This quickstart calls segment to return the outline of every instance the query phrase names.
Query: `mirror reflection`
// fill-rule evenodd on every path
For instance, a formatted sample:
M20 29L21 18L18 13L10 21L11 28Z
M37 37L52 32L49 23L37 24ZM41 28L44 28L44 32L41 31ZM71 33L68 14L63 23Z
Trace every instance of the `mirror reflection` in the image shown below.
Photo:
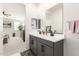
M62 9L63 7L61 3L59 4L58 4L53 7L49 8L46 12L46 26L51 26L51 30L54 31L56 31L56 33L63 33L62 25L63 25L62 12L64 11Z

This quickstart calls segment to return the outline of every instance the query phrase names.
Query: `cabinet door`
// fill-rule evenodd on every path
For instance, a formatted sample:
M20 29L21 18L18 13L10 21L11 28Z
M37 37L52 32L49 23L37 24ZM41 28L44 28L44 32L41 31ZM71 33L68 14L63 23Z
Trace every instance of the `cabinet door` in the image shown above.
M54 56L63 56L63 45L56 45L58 46L54 46Z
M53 48L52 48L48 46L44 45L44 51L45 49L44 55L47 56L53 56Z
M38 43L38 48L37 52L38 50L38 55L41 56L53 56L53 48L50 47L39 42Z
M54 44L54 56L63 56L63 40L55 43Z
M31 36L30 37L30 48L32 52L36 55L37 53L37 42L35 37Z
M43 45L39 42L38 41L38 46L36 47L38 47L37 51L38 51L37 55L40 56L44 56L44 45Z

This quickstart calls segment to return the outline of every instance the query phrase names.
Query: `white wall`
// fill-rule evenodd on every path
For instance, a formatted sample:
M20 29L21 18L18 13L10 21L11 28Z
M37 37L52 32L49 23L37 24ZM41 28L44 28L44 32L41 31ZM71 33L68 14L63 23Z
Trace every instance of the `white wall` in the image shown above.
M63 6L63 14L64 24L64 28L63 26L65 34L64 48L64 55L71 56L79 56L79 34L74 34L69 32L68 28L68 24L67 21L74 20L75 20L79 19L79 4L77 3L65 3Z
M0 56L3 55L3 15L2 14L3 6L4 5L0 4Z
M25 24L26 28L25 26L26 30L26 37L25 35L26 39L26 48L28 51L29 47L29 33L32 31L31 26L31 18L38 18L38 6L37 6L34 4L26 4L26 17Z
M23 22L25 21L25 8L24 10L25 6L19 3L4 3L3 6L3 10L7 11L5 12L10 14L12 15L8 18L19 20Z
M26 43L27 47L27 51L29 48L29 33L32 31L31 26L31 18L34 18L41 19L41 29L45 30L46 21L45 23L46 19L46 17L45 10L41 8L43 6L39 6L35 4L26 4L26 22L25 20L26 26L26 37L27 45Z
M26 41L24 44L21 38L20 37L20 32L19 31L15 31L12 27L12 29L5 29L4 32L9 34L10 36L9 43L5 45L4 46L4 55L9 55L19 52L25 51L26 49ZM6 12L12 15L8 17L7 18L12 20L13 23L13 19L14 20L18 20L25 24L24 21L25 23L25 16L26 18L25 13L25 6L19 3L4 3L3 6L3 10L6 10ZM15 34L19 36L16 36L16 38L12 38L12 33L14 33L14 32L19 34ZM10 43L11 41L12 43ZM5 18L5 17L4 16L4 18ZM18 37L18 38L17 39L17 37ZM14 42L12 42L12 41L13 41Z

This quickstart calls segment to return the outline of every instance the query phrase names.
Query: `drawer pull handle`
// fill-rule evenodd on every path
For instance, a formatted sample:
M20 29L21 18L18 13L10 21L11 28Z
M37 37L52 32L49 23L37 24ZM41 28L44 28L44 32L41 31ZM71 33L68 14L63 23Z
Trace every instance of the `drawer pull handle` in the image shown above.
M32 39L32 44L34 44L34 41Z
M44 47L45 46L41 45L41 51L44 52Z

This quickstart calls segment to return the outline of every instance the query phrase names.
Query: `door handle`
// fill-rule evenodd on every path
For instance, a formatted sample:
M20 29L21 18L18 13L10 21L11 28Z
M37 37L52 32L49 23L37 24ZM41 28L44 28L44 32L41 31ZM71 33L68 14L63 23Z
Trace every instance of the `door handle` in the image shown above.
M32 44L34 44L34 41L32 39Z
M41 45L41 51L44 52L44 45Z

